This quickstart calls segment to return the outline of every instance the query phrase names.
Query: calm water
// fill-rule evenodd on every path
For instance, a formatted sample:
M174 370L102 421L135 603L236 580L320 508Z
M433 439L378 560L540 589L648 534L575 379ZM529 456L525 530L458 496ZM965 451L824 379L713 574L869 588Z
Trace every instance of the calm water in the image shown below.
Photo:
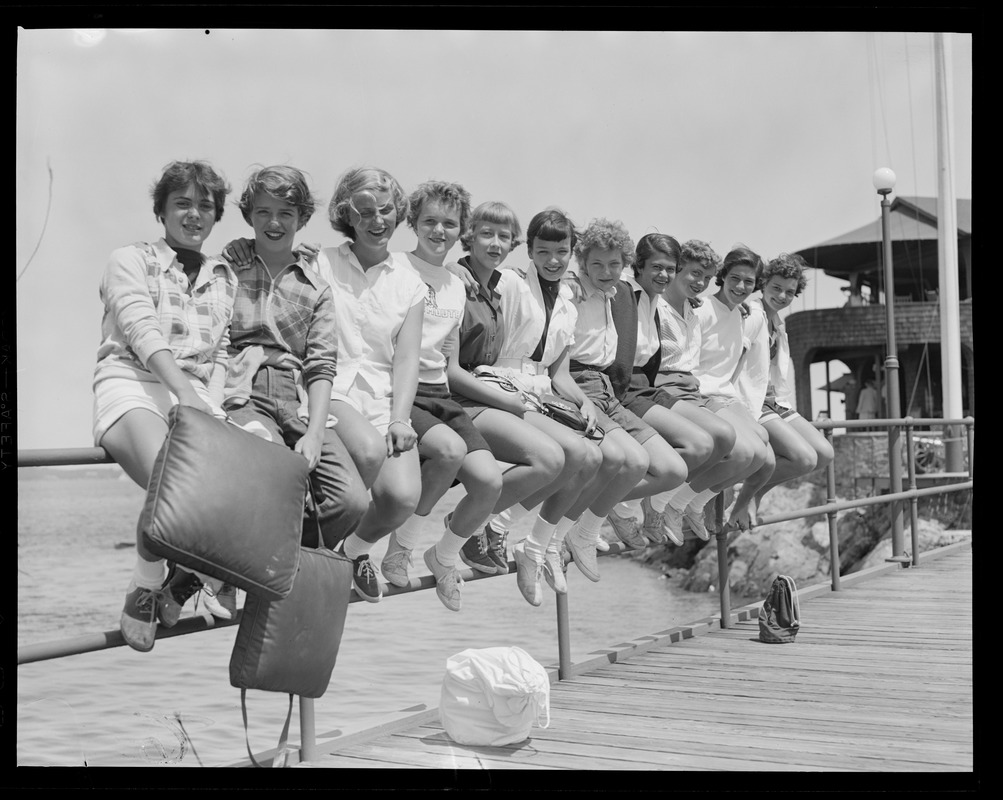
M17 670L17 765L219 766L247 758L238 690L229 685L228 662L238 627L232 627L159 641L152 653L142 654L125 647L21 666ZM554 595L545 587L544 605L534 609L523 600L513 575L466 584L461 613L448 612L431 591L350 606L342 646L329 690L315 703L318 740L367 725L407 708L437 706L446 658L464 648L519 645L546 666L558 662ZM18 488L18 645L116 629L124 593L135 561L134 532L144 493L132 483L115 477L33 478L22 470ZM686 592L656 572L623 557L600 559L601 582L592 585L573 566L568 573L573 659L633 638L718 613L718 596ZM256 753L275 746L289 700L284 694L248 692L249 742ZM424 547L437 540L441 518L460 497L448 493L430 520ZM373 553L377 564L385 548L379 544ZM428 572L417 558L415 575ZM292 738L299 741L295 711ZM515 530L512 538L521 538L527 531Z

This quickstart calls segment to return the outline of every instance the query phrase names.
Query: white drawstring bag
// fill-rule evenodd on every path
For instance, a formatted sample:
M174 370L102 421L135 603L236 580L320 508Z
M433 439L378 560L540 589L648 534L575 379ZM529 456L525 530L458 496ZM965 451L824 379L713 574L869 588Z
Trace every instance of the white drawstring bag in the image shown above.
M550 681L546 669L521 648L512 646L464 650L447 659L446 670L442 685L440 703L440 720L447 734L458 744L498 746L526 740L534 723L545 729L549 726Z

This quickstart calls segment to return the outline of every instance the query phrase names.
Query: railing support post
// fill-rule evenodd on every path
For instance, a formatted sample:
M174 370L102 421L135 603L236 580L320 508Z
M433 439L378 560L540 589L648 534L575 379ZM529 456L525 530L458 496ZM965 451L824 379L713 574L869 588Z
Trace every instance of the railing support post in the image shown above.
M715 536L717 548L719 584L720 607L721 611L721 628L730 628L730 568L727 555L727 548L728 532L725 528L724 519L724 491L716 495L715 503L716 532Z
M558 680L565 680L571 677L570 631L568 603L567 594L555 593L556 602L557 625L559 656Z
M917 489L916 476L914 443L912 417L905 417L906 428L907 474L909 483L908 487L910 491ZM911 497L910 502L910 516L912 556L911 563L913 567L919 564L918 521L918 497Z
M829 537L831 585L832 591L841 591L840 578L841 568L839 550L837 518L837 512L833 510L827 513ZM826 469L827 479L827 495L826 504L836 503L835 457L828 465ZM830 447L834 447L832 428L826 428L824 434Z
M301 762L310 762L318 759L318 750L316 741L315 712L313 699L300 696L299 701L300 732L301 746Z

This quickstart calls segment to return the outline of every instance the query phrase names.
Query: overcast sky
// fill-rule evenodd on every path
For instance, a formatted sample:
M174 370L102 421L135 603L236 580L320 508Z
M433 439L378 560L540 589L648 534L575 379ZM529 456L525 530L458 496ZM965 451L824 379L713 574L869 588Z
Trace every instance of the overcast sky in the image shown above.
M597 215L623 220L635 239L652 230L710 242L721 254L740 241L766 257L811 246L877 219L880 205L870 181L875 168L889 165L899 176L894 194L936 196L933 33L650 32L146 30L101 31L20 30L17 44L16 417L19 449L91 446L92 376L102 313L97 286L112 249L162 235L150 209L149 188L169 160L206 158L226 175L235 190L205 249L217 253L230 239L251 234L233 203L254 165L290 164L306 171L322 207L304 230L301 238L331 246L341 241L323 211L341 172L368 163L386 168L409 190L430 177L461 182L475 201L502 200L513 207L524 224L546 205L560 205L581 225ZM972 36L948 35L952 96L956 195L971 198L972 128ZM841 283L815 272L793 311L842 305ZM402 225L391 244L396 251L412 248L414 236ZM508 263L525 262L525 247L518 248Z

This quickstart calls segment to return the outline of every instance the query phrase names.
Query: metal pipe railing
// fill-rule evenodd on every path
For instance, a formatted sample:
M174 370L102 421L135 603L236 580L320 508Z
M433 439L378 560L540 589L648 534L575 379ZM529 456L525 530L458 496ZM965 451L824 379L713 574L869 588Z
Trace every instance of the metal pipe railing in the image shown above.
M952 420L906 418L897 420L823 421L812 423L822 431L831 445L835 428L851 429L892 426L906 429L908 490L845 501L836 501L835 460L827 466L826 504L761 519L755 528L793 519L825 514L828 519L832 591L840 591L840 576L837 517L839 511L873 505L910 501L912 564L918 564L918 501L920 497L960 491L973 492L974 417ZM945 426L962 424L967 431L968 454L968 480L923 489L917 488L912 432L915 427ZM18 665L126 645L118 630L31 645L18 649ZM18 467L61 466L114 463L102 447L18 451ZM722 492L715 500L716 539L722 629L730 627L730 567L727 556L729 529L724 523L724 497ZM556 599L558 642L558 680L564 680L572 675L568 595L557 594ZM311 761L319 755L316 740L313 699L299 697L300 761ZM233 620L221 621L207 615L182 619L171 629L158 629L157 639L239 624L241 610ZM384 593L387 597L434 588L435 582L431 575L412 579L407 587L387 586ZM460 574L465 582L496 577L461 569ZM622 542L613 542L604 556L625 553L628 548ZM893 537L893 561L904 561L901 540L896 551ZM890 470L897 460L889 459Z

